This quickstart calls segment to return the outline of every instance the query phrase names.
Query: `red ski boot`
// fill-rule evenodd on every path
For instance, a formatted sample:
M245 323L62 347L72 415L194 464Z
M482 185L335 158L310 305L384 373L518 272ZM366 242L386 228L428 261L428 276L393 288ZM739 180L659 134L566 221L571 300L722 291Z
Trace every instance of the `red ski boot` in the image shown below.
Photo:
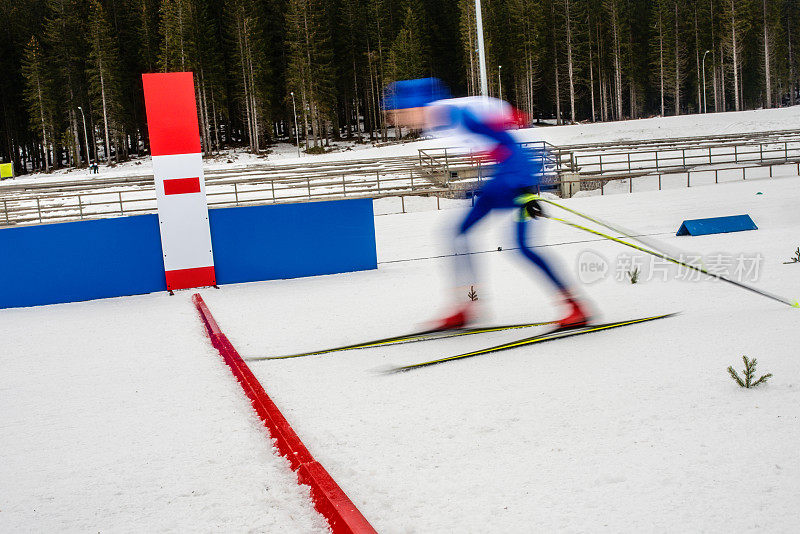
M558 329L569 329L580 328L589 325L590 321L590 316L573 296L567 290L563 294L566 303L570 308L567 316L557 322Z
M473 321L476 315L476 311L475 306L471 303L460 305L454 313L433 323L431 330L439 331L440 330L450 330L463 328Z

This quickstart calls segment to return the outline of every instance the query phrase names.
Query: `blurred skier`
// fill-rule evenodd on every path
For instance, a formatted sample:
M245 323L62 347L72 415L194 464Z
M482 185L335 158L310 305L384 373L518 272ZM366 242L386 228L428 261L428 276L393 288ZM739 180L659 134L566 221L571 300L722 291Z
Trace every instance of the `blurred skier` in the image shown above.
M441 81L435 78L425 78L392 83L385 90L384 105L389 121L398 126L426 129L427 133L439 136L457 136L461 143L474 149L479 148L495 163L490 180L486 181L476 193L477 199L458 229L455 239L457 291L468 288L476 279L469 253L467 234L473 226L493 209L516 209L521 211L516 227L518 243L522 254L542 271L557 289L567 308L566 315L556 324L561 328L576 328L588 324L589 316L567 285L544 258L527 245L528 219L542 216L542 209L538 200L538 184L543 171L543 152L534 153L521 147L506 129L519 121L521 113L505 102L497 99L478 97L452 98ZM465 327L476 318L476 304L469 300L456 306L455 311L435 324L434 329L453 329Z

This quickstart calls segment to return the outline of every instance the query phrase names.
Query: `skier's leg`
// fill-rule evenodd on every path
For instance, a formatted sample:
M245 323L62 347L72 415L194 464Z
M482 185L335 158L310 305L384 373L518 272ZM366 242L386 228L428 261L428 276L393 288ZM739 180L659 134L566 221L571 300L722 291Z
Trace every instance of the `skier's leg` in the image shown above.
M475 204L470 210L465 218L459 227L454 239L455 267L455 278L456 286L465 286L476 283L477 278L471 258L469 246L468 233L474 225L484 217L493 209L493 205L489 197L485 195L477 196Z
M560 291L566 291L567 287L542 256L538 254L527 245L527 220L519 220L517 223L517 234L518 244L523 255L538 267L558 289Z
M570 289L556 273L545 259L528 246L527 241L527 222L521 213L521 217L517 224L517 234L519 247L523 254L542 271L559 291L565 303L568 307L567 315L562 319L558 323L561 328L574 328L586 325L590 320L589 316L575 297Z
M477 278L470 253L467 235L471 228L493 209L493 205L490 194L479 195L475 203L459 227L454 238L454 280L453 289L455 304L455 309L447 316L436 322L432 328L442 330L462 328L474 319L476 314L476 307L473 301L464 299L470 288L476 286Z

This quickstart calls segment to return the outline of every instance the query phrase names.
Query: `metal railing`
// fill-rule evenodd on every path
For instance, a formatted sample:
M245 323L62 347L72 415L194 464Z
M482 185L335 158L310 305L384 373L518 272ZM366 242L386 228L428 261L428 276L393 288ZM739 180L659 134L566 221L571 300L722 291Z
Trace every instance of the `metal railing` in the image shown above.
M206 194L210 208L331 200L349 198L371 197L375 198L403 195L440 195L447 192L448 188L434 185L411 170L408 174L399 169L389 170L365 170L360 173L335 175L329 171L321 176L310 174L266 178L262 176L241 179L229 178L206 181ZM0 196L0 226L47 223L61 221L112 217L156 212L156 194L151 180L151 186L101 187L86 190L67 188L63 190L37 190Z
M793 171L793 175L800 176L800 158L786 160L744 164L728 166L720 165L713 168L698 168L674 172L664 171L656 173L638 174L610 174L599 176L562 175L556 184L562 192L565 185L576 184L579 191L588 191L599 190L601 195L604 195L609 184L626 183L628 193L632 193L641 189L641 185L635 187L634 183L650 182L647 190L663 190L668 182L672 185L679 184L680 187L690 187L700 185L716 184L748 179L748 170L750 178L773 178L775 168L787 167ZM753 177L754 171L766 169L767 176Z
M223 207L315 201L345 198L425 195L446 196L468 196L488 175L489 164L485 158L468 151L441 148L419 150L418 155L328 162L301 162L284 165L263 164L241 168L212 169L204 172L209 207ZM578 183L581 189L599 189L603 195L607 184L627 179L632 192L634 180L657 179L660 190L662 177L685 173L690 187L694 176L716 172L717 182L720 174L739 169L745 178L749 168L768 166L771 174L773 166L796 164L800 170L800 131L780 131L747 135L721 136L593 145L554 146L541 142L523 144L535 149L544 159L546 187L559 188L565 183ZM44 183L4 185L0 188L0 226L44 223L91 218L101 218L157 212L153 175L142 174L137 176Z

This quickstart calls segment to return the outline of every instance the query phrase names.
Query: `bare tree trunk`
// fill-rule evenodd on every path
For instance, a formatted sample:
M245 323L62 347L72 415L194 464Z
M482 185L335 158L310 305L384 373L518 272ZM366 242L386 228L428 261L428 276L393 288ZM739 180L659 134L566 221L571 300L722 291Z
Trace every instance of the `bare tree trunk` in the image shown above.
M715 16L713 0L710 0L711 31L712 47L712 54L713 72L712 79L714 103L714 108L716 112L720 111L719 100L718 77L717 52L715 34L716 17Z
M40 119L42 131L42 149L44 156L45 172L50 173L50 167L47 155L47 147L48 143L47 139L46 126L44 111L43 97L41 85L41 81L37 74L37 89L40 114Z
M570 7L570 0L565 0L565 10L567 39L567 49L568 71L569 81L571 122L576 123L575 106L575 93L573 69L572 44L571 16Z
M732 52L732 60L734 83L735 110L740 112L741 106L740 92L739 85L739 64L738 45L736 29L736 17L735 8L736 0L730 0L731 6L731 10Z
M590 28L589 33L589 64L590 84L591 106L591 121L596 122L595 90L594 83L594 68L593 51L592 32Z
M603 68L603 50L600 29L600 23L598 22L596 26L597 34L598 75L599 87L599 95L601 102L601 120L604 122L608 120L608 102L606 85L607 87L607 78Z
M104 125L105 137L106 163L110 163L110 151L111 147L109 137L108 115L107 110L107 105L105 91L104 77L102 60L98 66L100 78L101 92L101 96L103 112Z
M249 39L246 42L249 80L251 89L251 103L253 122L254 151L257 155L260 150L260 133L257 94L255 90L255 81L252 50L251 49Z
M722 111L727 111L727 101L725 81L725 63L723 46L721 43L720 48L720 90L722 98Z
M675 84L674 89L675 111L675 116L680 115L680 51L679 30L678 7L677 1L674 4L675 26L675 37L674 41L675 45Z
M242 101L244 105L245 121L247 128L248 142L252 151L252 126L250 108L250 96L249 81L246 69L245 39L246 25L243 14L242 19L237 23L239 56L242 72L242 78L243 96Z
M376 67L376 109L380 110L380 87L383 82L384 84L386 79L383 70L384 61L382 51L382 29L380 23L380 17L376 17L378 33L378 61ZM388 127L383 113L378 112L378 117L380 121L382 136L382 140L385 142L388 138Z
M697 84L697 101L698 105L697 109L697 113L701 113L703 111L702 100L703 79L701 70L700 51L699 35L698 20L697 7L695 4L694 9L694 22L695 36L696 62Z
M662 15L659 11L658 19L659 37L659 52L660 86L660 108L662 118L665 114L665 83L664 60L664 48L663 25Z
M770 66L770 60L769 39L767 17L767 9L766 0L762 0L763 10L763 28L764 50L765 74L765 100L767 109L771 107L772 92Z
M619 16L616 4L615 2L612 7L612 18L613 54L615 77L615 83L614 92L616 100L616 119L621 120L623 116L622 95L622 82L621 59L620 31L619 26Z
M787 12L787 34L788 56L790 73L789 78L790 105L795 106L795 84L796 82L795 77L793 53L791 33L791 20Z
M301 97L303 109L303 114L304 132L306 151L309 149L309 120L307 111L308 107L308 102L306 94L305 83L304 81L303 85Z
M220 150L220 146L219 129L217 121L217 117L213 87L210 90L211 97L212 111L212 126L214 131L215 145L218 152Z

